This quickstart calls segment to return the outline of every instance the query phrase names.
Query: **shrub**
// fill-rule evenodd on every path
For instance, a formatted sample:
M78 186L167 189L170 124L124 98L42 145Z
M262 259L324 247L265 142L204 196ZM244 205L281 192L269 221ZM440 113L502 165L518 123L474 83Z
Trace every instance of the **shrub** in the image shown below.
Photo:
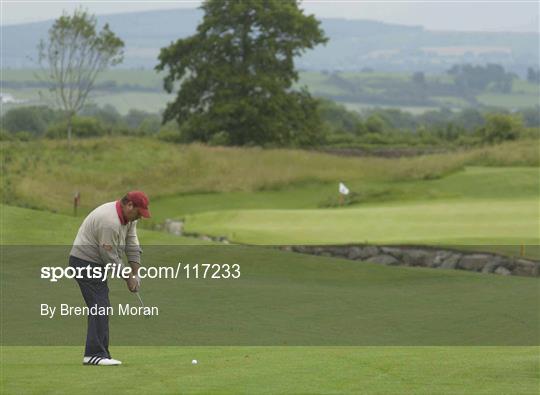
M33 133L26 131L20 131L13 134L14 139L21 141L28 141L32 140L35 136Z
M88 117L74 117L72 125L73 135L74 136L85 138L86 137L94 137L106 135L106 131L102 124L96 119ZM48 128L46 133L46 137L51 138L65 138L67 131L67 121L63 121L63 122L55 124Z
M208 144L211 146L226 146L230 144L229 136L227 132L222 131L215 134L209 139Z
M359 138L363 143L372 144L379 144L384 145L393 143L393 140L391 136L386 135L379 133L367 133Z

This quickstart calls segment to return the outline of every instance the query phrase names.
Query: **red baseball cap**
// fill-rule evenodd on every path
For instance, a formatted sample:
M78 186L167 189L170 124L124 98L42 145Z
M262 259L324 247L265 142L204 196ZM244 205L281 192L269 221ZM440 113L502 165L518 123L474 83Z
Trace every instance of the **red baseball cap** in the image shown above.
M149 200L145 193L141 191L132 191L127 193L128 199L132 202L134 206L138 208L140 213L144 218L148 218L151 216L149 210L148 211Z

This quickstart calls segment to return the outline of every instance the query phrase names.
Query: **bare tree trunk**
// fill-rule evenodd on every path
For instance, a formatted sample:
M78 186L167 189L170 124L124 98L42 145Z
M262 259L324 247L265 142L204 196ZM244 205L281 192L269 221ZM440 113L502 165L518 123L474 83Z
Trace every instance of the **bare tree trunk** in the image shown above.
M67 131L68 147L71 147L72 129L72 118L73 116L71 112L68 114Z

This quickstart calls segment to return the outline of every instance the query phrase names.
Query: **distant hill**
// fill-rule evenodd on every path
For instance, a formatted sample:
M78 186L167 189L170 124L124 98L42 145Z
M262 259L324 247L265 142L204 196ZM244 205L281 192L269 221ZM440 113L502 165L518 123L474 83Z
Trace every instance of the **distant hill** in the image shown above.
M540 35L533 33L435 32L416 27L397 25L365 20L323 19L322 26L331 41L325 46L320 46L301 57L297 62L299 68L307 70L351 71L370 68L385 71L415 71L440 72L457 63L500 63L507 69L522 75L529 66L538 66ZM122 68L154 68L160 48L179 38L193 34L203 14L199 9L173 9L98 16L100 24L109 23L111 27L126 43L126 55ZM36 47L40 39L46 37L47 31L52 24L53 20L49 21L8 26L2 26L2 59L4 68L35 68Z

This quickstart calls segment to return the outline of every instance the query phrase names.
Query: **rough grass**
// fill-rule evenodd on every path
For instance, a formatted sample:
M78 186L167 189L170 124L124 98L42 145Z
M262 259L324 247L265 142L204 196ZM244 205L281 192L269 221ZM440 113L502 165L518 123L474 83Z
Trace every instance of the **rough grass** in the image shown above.
M253 191L280 188L304 182L336 182L342 180L362 180L393 181L436 179L473 164L496 166L538 166L538 141L522 141L484 148L446 154L397 159L340 157L304 150L209 147L197 144L187 145L174 145L147 138L102 138L75 141L70 150L65 141L2 142L2 194L4 203L53 210L67 213L71 210L72 198L75 191L81 191L83 209L89 209L104 201L116 199L130 189L144 189L152 198L198 192Z

